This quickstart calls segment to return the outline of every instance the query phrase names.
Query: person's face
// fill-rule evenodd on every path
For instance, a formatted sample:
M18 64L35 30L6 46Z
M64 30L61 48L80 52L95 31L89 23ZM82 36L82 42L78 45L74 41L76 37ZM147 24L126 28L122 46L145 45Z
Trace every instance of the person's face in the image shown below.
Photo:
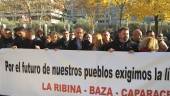
M92 42L92 35L91 34L87 34L85 38L85 40L88 40L91 44Z
M110 40L110 33L108 32L104 32L103 35L103 40L107 42L108 41Z
M18 37L22 37L21 31L17 31L16 34Z
M82 39L84 34L84 30L81 28L76 28L75 33L76 38L81 39Z
M119 34L119 40L122 42L127 42L129 39L129 30L122 30Z
M32 39L32 32L26 32L26 38L28 39Z
M38 31L37 34L40 38L41 37L44 35L42 31Z
M12 33L9 31L5 31L4 33L4 37L7 38L11 38L12 37Z
M94 34L92 37L92 43L95 44L101 44L103 42L102 39L102 35L100 34Z
M133 36L132 36L135 41L140 41L142 38L142 32L139 30L137 30L133 32Z
M75 38L75 34L74 33L70 33L69 38L70 36L70 40L71 39Z
M154 38L155 38L155 33L153 32L151 32L147 35Z
M63 33L63 37L68 38L69 38L69 32L67 31Z
M52 41L54 41L54 42L58 40L58 38L57 34L52 35L52 39L51 37Z
M49 34L46 38L46 42L49 43L51 42L51 38Z

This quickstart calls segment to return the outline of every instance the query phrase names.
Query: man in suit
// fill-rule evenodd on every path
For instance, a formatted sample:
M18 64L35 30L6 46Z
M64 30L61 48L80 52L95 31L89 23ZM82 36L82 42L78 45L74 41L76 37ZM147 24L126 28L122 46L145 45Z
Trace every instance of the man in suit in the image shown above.
M75 28L75 38L74 39L70 41L68 49L71 50L82 50L82 44L84 32L84 29L80 26L79 26Z
M65 49L63 50L68 49L69 41L70 43L69 35L69 31L68 31L64 29L65 30L60 31L63 33L63 37L58 41L59 49Z

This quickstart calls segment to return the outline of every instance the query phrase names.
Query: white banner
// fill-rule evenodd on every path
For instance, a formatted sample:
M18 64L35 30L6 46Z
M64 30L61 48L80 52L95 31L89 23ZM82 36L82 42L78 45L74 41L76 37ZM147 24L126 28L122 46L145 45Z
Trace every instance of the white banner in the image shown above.
M11 96L170 96L170 53L149 52L137 53L120 52L116 52L108 53L110 52L88 51L75 51L61 50L57 51L51 50L45 50L23 49L0 49L0 95Z

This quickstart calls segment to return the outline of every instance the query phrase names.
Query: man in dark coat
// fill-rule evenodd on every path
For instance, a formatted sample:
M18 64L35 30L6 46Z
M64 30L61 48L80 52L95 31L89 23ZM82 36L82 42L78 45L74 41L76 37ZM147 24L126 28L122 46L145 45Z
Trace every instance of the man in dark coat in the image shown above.
M92 44L92 35L88 33L85 33L83 37L82 48L84 50L93 50L93 48L94 44Z
M115 39L109 46L110 46L110 49L108 50L122 51L133 51L131 50L136 51L138 50L136 43L130 40L129 37L129 29L125 27L124 27L122 28L118 31L118 37L116 38Z
M133 43L135 43L137 44L134 44L135 50L136 51L138 51L137 47L138 49L139 47L139 45L143 38L143 35L141 34L143 34L141 30L138 28L139 29L135 29L132 33L132 35L131 39Z
M15 37L13 45L13 48L32 48L32 42L31 44L29 39L28 41L26 34L27 30L23 27L18 27L14 29L15 33Z
M79 26L75 28L75 38L71 41L70 41L68 49L71 50L82 50L82 45L83 39L84 31L82 27Z
M35 36L35 40L34 38L33 43L36 49L44 49L45 47L45 45L44 45L46 41L45 32L44 34L43 30L39 29L37 31L36 29Z
M109 46L112 41L111 37L110 36L110 32L105 30L102 34L102 37L103 43L100 48L101 51L108 51L109 50Z
M59 49L66 49L64 50L68 49L69 44L70 40L69 35L69 31L68 31L64 29L63 31L62 29L63 37L58 41Z
M4 48L11 48L13 44L13 41L12 34L11 30L7 28L7 29L4 30L1 40L2 40L1 47Z

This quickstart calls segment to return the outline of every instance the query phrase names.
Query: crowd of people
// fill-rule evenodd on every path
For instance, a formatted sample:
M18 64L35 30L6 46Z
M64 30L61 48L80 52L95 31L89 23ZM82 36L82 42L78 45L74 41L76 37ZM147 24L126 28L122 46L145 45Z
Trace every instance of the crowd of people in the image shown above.
M53 32L46 35L45 34L41 29L35 30L34 34L31 29L22 27L17 27L12 30L8 29L9 28L1 29L0 32L0 48L20 48L41 49L51 49L72 50L85 50L106 51L111 51L109 52L116 51L121 51L140 52L169 52L170 50L169 46L165 39L164 38L163 34L158 34L160 35L156 36L154 31L148 31L146 32L146 36L143 36L143 32L138 28L133 31L131 35L129 34L129 30L127 27L123 27L118 30L114 36L111 36L110 32L106 30L101 33L99 33L95 32L94 34L86 33L82 27L78 26L74 28L74 32L68 32L70 31L64 29L60 32Z

